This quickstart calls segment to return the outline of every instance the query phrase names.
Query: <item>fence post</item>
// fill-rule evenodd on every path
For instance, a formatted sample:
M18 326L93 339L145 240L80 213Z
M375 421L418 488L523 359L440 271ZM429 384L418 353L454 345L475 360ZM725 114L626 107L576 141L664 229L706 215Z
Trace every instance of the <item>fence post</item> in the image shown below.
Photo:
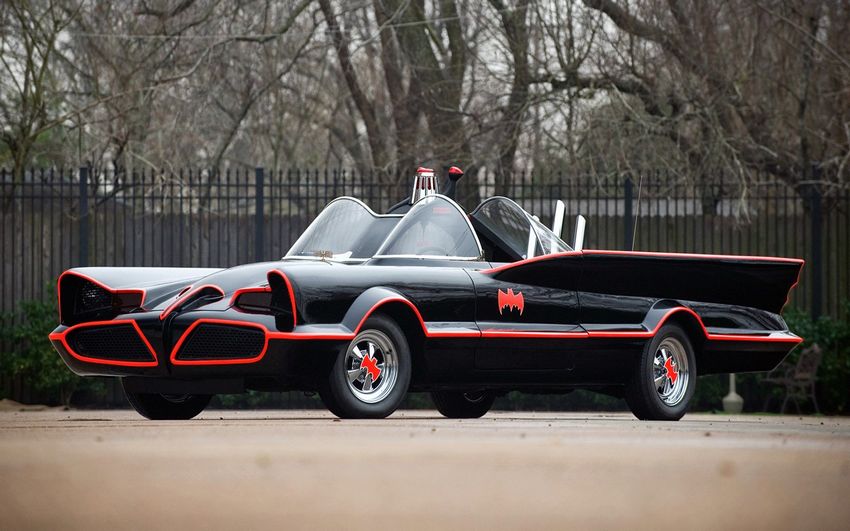
M814 320L820 317L822 309L823 285L823 270L822 266L823 260L822 213L822 198L820 188L816 183L810 186L811 246L811 263L807 266L811 268L812 282L811 315Z
M624 250L633 250L634 225L633 202L633 182L630 176L627 176L624 183Z
M89 167L80 167L79 176L79 266L83 267L88 265L89 247L89 223L88 200L87 194L88 190L88 177Z
M255 170L255 250L254 255L255 261L259 262L263 260L264 254L264 169L258 166Z

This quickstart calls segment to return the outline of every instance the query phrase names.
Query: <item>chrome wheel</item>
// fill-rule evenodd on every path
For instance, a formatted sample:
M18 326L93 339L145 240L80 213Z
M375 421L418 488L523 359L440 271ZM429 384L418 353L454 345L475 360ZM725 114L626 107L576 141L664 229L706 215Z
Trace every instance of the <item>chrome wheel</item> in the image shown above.
M365 403L376 403L382 401L392 392L398 377L398 355L390 338L381 331L372 329L364 331L357 335L348 348L344 362L344 368L346 372L349 389L357 399Z
M654 357L652 374L654 386L661 400L668 406L676 406L683 400L688 388L689 377L687 353L684 346L679 340L672 337L666 337L660 344L656 350Z

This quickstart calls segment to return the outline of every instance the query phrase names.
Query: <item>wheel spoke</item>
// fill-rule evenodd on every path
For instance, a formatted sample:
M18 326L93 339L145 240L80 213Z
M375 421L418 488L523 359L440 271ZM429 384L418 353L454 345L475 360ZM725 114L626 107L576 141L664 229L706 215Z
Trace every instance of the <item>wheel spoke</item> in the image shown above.
M369 342L368 345L368 351L369 357L374 358L375 356L375 346L373 343Z
M667 379L666 375L662 375L660 376L655 378L654 380L655 388L658 389L662 389L665 385L668 379Z
M355 345L351 350L351 351L357 358L362 360L364 356L364 352L358 347L360 346Z
M371 373L367 372L364 378L364 382L363 389L364 392L368 392L372 391L372 383L373 385Z
M362 371L360 368L356 368L358 369L349 370L347 371L348 377L349 382L354 383L352 382L357 381Z

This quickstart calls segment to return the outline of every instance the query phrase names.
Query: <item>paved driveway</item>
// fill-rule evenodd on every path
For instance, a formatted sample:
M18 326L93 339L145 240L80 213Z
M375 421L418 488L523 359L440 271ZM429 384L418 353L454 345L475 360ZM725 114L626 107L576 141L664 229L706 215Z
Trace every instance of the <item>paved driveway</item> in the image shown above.
M103 529L172 529L343 528L388 530L435 528L506 529L627 528L850 529L850 419L804 417L691 415L676 423L640 422L625 414L549 413L492 413L479 420L447 420L429 411L401 412L384 421L340 421L321 411L208 411L196 420L181 422L149 422L128 411L72 411L0 412L0 529L42 528Z

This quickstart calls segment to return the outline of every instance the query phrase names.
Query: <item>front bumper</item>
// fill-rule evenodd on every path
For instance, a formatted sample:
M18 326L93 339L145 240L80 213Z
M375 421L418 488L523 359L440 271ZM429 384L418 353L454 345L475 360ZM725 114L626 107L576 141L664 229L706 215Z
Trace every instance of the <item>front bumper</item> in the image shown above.
M274 317L269 315L247 314L235 311L218 312L198 311L172 316L161 322L158 312L127 314L115 320L101 323L83 323L69 327L61 325L49 335L52 344L68 367L75 373L82 376L106 376L193 379L215 378L272 379L297 382L310 377L327 365L329 359L349 342L351 333L335 328L321 329L301 327L290 332L277 332ZM265 337L262 350L244 355L240 352L239 344L235 345L233 357L220 356L213 359L180 359L180 347L200 322L246 330L261 331ZM108 352L95 357L75 351L72 335L76 330L102 327L106 330L117 330L130 323L149 350L151 356L147 359L123 360L120 356L110 357Z

